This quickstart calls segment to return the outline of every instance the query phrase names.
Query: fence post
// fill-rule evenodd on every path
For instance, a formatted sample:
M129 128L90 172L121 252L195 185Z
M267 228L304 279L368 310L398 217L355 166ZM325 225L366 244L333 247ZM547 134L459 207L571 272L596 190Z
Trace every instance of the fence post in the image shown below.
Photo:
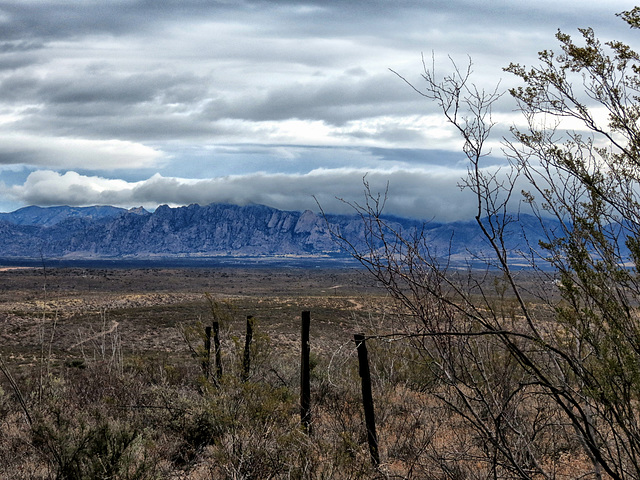
M303 311L301 315L301 376L300 399L300 411L301 423L305 431L311 435L311 429L310 424L311 420L310 399L310 315L310 311Z
M367 437L372 463L377 467L380 463L378 447L378 442L375 423L375 418L372 394L370 372L368 360L368 356L364 334L354 334L354 339L357 348L359 364L359 374L361 378L363 403L365 416L365 420L367 431Z
M253 334L253 330L254 316L247 316L246 327L245 347L244 350L243 365L242 380L245 381L248 379L250 370L250 350L252 339Z
M204 351L205 349L204 356L202 363L202 367L203 373L206 379L209 379L210 373L210 361L211 339L211 333L212 329L210 326L206 326L205 328Z
M216 378L219 380L222 376L223 372L222 368L221 355L220 343L219 330L219 321L215 321L213 324L214 353L216 365Z

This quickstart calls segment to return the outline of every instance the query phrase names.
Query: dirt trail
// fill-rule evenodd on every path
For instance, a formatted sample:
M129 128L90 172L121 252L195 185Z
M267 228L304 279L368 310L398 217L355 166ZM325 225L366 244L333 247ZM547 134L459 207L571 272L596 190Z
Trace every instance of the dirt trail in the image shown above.
M103 331L91 336L71 346L70 349L76 348L77 347L87 342L97 339L106 335L114 332L120 323L114 320L111 326L108 330Z

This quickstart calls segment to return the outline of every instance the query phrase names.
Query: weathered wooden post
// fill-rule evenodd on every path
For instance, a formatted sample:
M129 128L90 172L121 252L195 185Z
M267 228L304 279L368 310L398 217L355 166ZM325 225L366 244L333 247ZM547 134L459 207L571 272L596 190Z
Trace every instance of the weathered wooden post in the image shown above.
M367 430L367 437L372 463L377 467L380 463L377 434L376 431L374 408L372 395L370 371L369 367L367 351L364 334L355 334L354 339L357 348L359 364L359 374L361 378L363 403L365 416L365 422Z
M310 311L303 311L301 315L301 376L300 399L300 411L301 423L305 431L311 435L311 428L310 424L311 420L310 399L310 315Z
M211 339L211 333L212 329L209 325L205 328L204 351L205 349L204 356L202 362L202 367L203 373L206 379L209 379L210 373L210 361Z
M249 378L250 366L250 350L252 339L253 334L253 330L254 316L247 316L246 331L245 344L243 361L243 365L242 380L245 381Z
M221 358L220 338L219 333L219 321L214 321L213 324L214 353L216 365L216 378L219 380L222 376L223 372Z

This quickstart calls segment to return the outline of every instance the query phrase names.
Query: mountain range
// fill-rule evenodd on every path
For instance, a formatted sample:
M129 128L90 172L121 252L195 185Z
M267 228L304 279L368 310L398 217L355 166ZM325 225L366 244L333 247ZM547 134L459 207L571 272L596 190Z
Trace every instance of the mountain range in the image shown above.
M260 205L239 206L227 204L214 204L203 206L195 205L173 208L163 204L151 213L141 207L129 210L110 206L76 207L25 207L10 213L0 213L0 258L59 258L78 259L159 258L231 256L349 256L334 240L330 231L337 229L353 245L361 251L367 248L366 226L360 215L321 215L308 210L303 212L284 211ZM423 232L433 253L462 261L474 255L482 255L489 250L475 221L447 223L431 223L396 217L386 217L385 222L394 230L410 235L415 232ZM521 215L517 226L509 237L507 248L515 254L524 244L525 238L535 245L540 236L535 218Z

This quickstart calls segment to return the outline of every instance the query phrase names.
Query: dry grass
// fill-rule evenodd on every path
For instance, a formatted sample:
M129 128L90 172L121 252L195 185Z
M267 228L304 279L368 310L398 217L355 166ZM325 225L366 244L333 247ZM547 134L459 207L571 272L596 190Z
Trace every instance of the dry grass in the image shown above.
M360 271L247 270L97 270L61 269L43 273L34 269L0 271L0 311L4 324L0 339L4 370L16 380L17 389L10 385L5 375L0 383L0 478L218 479L263 478L355 479L360 478L486 478L490 471L478 436L435 395L440 387L434 382L430 388L426 370L403 343L371 342L370 351L382 465L376 469L370 463L364 427L353 332L387 331L391 322L389 298ZM202 346L198 333L212 318L205 292L215 301L229 301L234 307L222 321L222 347L225 376L215 383L202 377L201 360L192 356ZM307 435L300 429L298 400L300 311L311 310L312 390L312 436ZM247 382L239 381L246 315L257 318L251 374ZM556 478L575 478L576 472L588 472L588 462L574 451L566 451L564 458L553 458ZM17 395L24 397L25 409L20 406ZM191 335L191 350L185 336Z

